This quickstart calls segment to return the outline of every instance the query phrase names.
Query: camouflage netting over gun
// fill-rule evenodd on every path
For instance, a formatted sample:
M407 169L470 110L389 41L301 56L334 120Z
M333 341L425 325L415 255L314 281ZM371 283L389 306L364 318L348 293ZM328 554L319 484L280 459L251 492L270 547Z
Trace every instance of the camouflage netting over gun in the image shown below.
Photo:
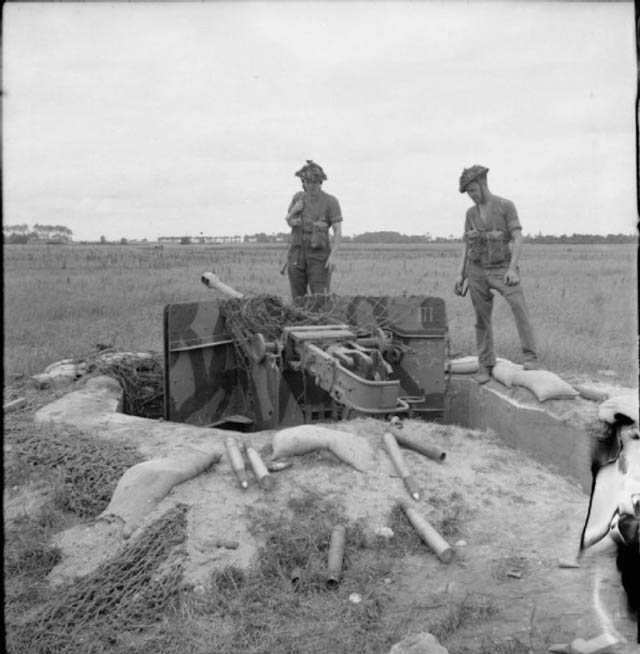
M377 328L387 328L391 326L385 315L388 299L384 296L377 297L365 296L350 297L315 295L299 299L296 304L289 304L277 296L262 294L261 295L224 299L220 304L221 311L227 321L243 327L246 331L262 334L267 341L281 337L284 327L303 325L347 324L360 334L370 333ZM407 314L415 311L414 306L407 306Z
M388 300L385 296L377 297L366 296L344 297L333 295L318 295L301 298L294 304L288 304L281 297L265 294L225 299L220 302L220 310L233 336L235 345L246 352L250 347L251 337L259 332L266 341L274 341L282 336L284 328L305 325L322 325L345 324L352 328L357 336L369 335L377 329L387 329L391 327L391 322L386 314ZM407 314L415 313L415 306L407 305Z
M100 355L90 366L89 370L94 373L108 375L118 380L123 388L124 396L123 413L140 417L155 419L163 417L164 385L162 355L157 353L114 352Z
M178 592L182 577L181 556L176 556L186 538L187 506L180 504L169 510L133 540L115 557L98 568L96 572L56 591L41 610L18 626L7 624L7 643L9 652L37 654L68 654L80 652L84 654L97 654L120 642L125 643L131 640L125 632L139 632L158 622Z

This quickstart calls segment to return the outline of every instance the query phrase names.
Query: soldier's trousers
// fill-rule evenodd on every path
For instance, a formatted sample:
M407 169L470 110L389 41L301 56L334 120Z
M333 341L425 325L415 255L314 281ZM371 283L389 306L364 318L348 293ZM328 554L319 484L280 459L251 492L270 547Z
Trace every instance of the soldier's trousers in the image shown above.
M311 294L328 294L330 290L331 271L325 265L329 254L329 250L312 250L307 247L296 247L291 250L288 259L288 271L291 293L293 300L306 295L308 289Z
M469 290L476 317L475 331L479 365L483 367L491 367L495 365L495 359L492 320L493 298L492 289L501 294L509 304L514 317L525 361L535 361L537 358L535 338L524 297L521 283L509 287L503 282L506 268L486 269L470 262L467 273Z

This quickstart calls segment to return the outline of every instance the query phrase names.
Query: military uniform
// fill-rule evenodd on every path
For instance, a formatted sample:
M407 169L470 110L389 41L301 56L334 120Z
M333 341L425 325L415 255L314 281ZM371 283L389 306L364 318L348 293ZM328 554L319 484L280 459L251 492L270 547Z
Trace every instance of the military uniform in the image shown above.
M499 292L508 303L513 313L525 362L531 364L537 360L535 338L522 288L520 283L509 285L505 284L505 275L511 263L511 253L510 244L513 232L521 227L514 203L506 199L492 195L486 204L486 216L482 218L478 205L469 208L466 214L464 238L467 245L467 269L468 286L476 317L476 339L479 367L489 370L496 364L492 325L493 291ZM464 174L460 186L460 192L464 192L468 184L474 179L473 175L468 175L465 181ZM482 167L475 167L485 171Z
M292 228L290 247L287 262L292 299L307 295L307 289L312 294L327 294L330 289L331 270L325 265L331 252L329 230L333 225L343 221L338 199L320 189L313 194L305 191L296 192L288 206L288 214L297 202L302 200L304 207L297 215L301 222ZM316 164L310 161L296 174L304 180L307 175L315 175L316 179L326 179L323 170Z

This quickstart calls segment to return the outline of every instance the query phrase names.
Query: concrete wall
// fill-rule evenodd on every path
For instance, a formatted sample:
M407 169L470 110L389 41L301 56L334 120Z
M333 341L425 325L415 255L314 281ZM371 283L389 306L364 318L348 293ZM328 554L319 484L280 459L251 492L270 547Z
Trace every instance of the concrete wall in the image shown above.
M479 385L467 376L453 375L451 379L450 390L445 402L444 422L472 429L491 430L506 444L523 452L554 471L577 482L585 492L589 493L591 484L590 465L590 439L583 425L575 424L553 415L540 404L528 406L512 400L494 382L484 385Z

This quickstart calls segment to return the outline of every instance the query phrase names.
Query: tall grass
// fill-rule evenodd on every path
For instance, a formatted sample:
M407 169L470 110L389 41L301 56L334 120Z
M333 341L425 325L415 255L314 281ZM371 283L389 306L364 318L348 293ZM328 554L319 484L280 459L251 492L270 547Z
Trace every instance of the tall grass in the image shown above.
M210 300L217 296L199 283L201 273L212 269L226 282L244 293L271 293L289 297L288 279L278 273L285 259L285 245L166 246L161 250L148 246L4 246L5 348L5 384L18 375L32 375L58 359L82 356L101 342L118 348L162 351L162 308L168 303ZM526 245L521 267L523 288L537 334L542 362L554 372L599 376L598 370L614 370L620 383L637 384L637 297L636 248L632 245ZM453 295L452 287L458 264L460 247L454 243L398 246L344 244L338 256L332 287L340 295L383 295L422 294L443 297L446 303L453 354L475 353L474 318L470 300ZM512 317L502 298L496 298L494 326L497 355L518 361L519 343Z

